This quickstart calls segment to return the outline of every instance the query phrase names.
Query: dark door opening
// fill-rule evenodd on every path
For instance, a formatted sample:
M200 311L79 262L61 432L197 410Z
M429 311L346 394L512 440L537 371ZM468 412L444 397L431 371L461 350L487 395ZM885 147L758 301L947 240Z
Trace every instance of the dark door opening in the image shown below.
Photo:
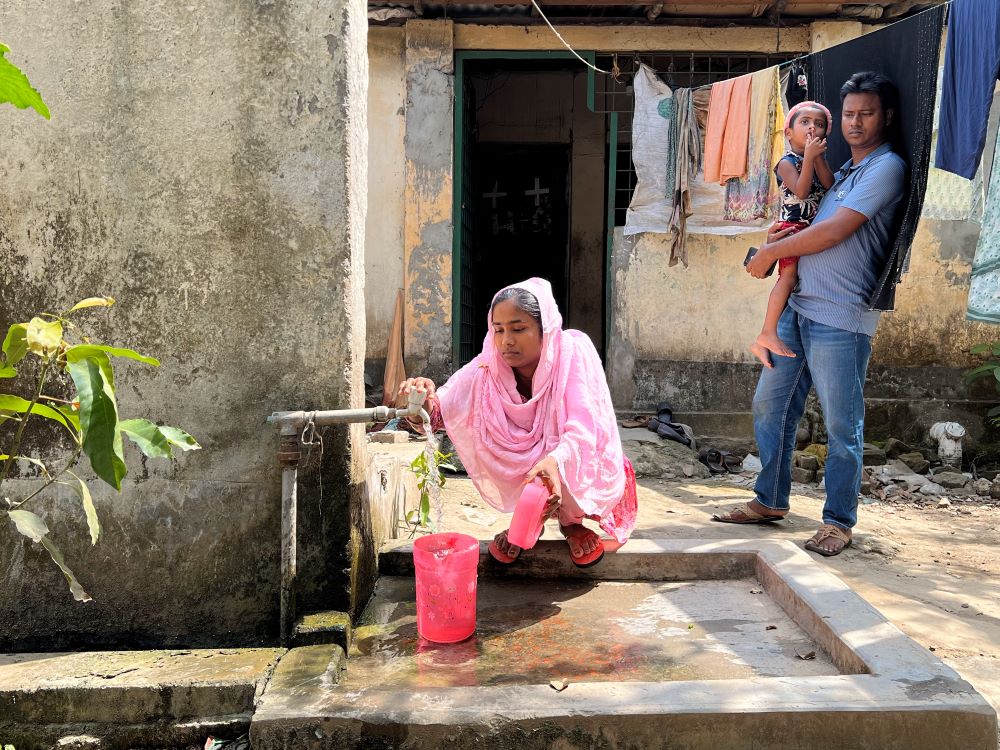
M604 342L606 204L605 116L590 109L592 95L586 69L564 52L517 53L461 52L456 55L455 225L453 265L453 346L460 366L478 354L485 334L489 302L500 288L535 275L551 282L565 325L586 332L600 352Z
M497 290L532 276L542 277L551 282L556 301L562 311L567 309L567 279L569 267L569 194L570 146L562 144L533 144L481 143L474 149L476 186L473 207L473 261L476 267L473 295L476 310L485 311ZM480 314L473 320L475 340L480 342L486 333L486 314Z

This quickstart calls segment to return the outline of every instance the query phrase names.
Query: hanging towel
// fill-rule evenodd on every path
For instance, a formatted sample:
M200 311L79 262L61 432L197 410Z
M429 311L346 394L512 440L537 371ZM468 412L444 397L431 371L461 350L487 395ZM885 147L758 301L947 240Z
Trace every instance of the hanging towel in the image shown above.
M751 98L747 153L747 174L745 178L731 180L727 183L724 216L726 220L744 222L765 218L769 215L769 205L777 190L772 168L776 161L774 154L775 113L778 95L778 70L776 66L751 74Z
M995 85L1000 73L1000 4L995 0L953 0L949 17L940 112L940 124L935 165L940 168L972 180L980 161L986 138L988 119Z
M780 199L780 193L776 174L773 168L783 156L785 152L784 126L786 117L782 101L780 71L776 68L775 83L775 91L773 99L774 118L772 125L772 146L769 164L770 188L769 199L770 215L776 218Z
M677 104L677 149L674 202L674 210L670 228L674 233L670 256L669 265L673 266L680 262L687 268L688 256L686 243L687 237L687 218L692 215L691 194L691 186L701 166L701 141L692 89L680 89L675 92L675 100Z
M981 222L985 195L982 168L977 168L974 178L970 180L948 171L932 167L929 172L921 217L927 219L968 221ZM935 111L931 151L931 163L935 162L940 123L939 116L944 76L943 71L939 70Z
M839 89L852 74L864 70L882 72L898 86L901 110L896 114L891 142L893 150L907 162L909 169L908 189L901 200L896 231L890 233L891 250L869 303L872 310L890 310L894 308L895 287L908 267L910 249L920 215L927 181L934 108L929 103L934 101L945 6L940 5L856 39L810 55L808 59L810 89L815 99L826 104L838 118L841 110ZM832 165L841 164L851 158L850 150L843 138L841 128L834 126L828 137L827 162Z
M634 111L632 125L632 159L635 169L637 181L626 215L624 235L628 236L645 232L665 233L669 231L674 210L677 141L676 108L673 92L648 65L641 65L634 79Z
M972 275L966 317L970 320L995 324L1000 324L1000 173L1000 142L994 152L993 166L985 205L981 231L972 267Z
M740 178L747 175L747 153L750 123L751 76L747 75L712 84L704 151L705 180L722 184L732 178Z

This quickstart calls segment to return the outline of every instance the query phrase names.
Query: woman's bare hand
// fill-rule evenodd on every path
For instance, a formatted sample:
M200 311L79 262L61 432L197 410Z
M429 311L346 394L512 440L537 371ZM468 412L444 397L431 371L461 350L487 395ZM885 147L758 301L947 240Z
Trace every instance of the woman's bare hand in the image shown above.
M557 513L561 500L561 482L557 460L551 456L547 456L537 463L526 476L524 484L528 484L538 476L549 492L550 496L546 503L543 518L550 518Z
M428 399L434 396L437 388L431 379L422 377L414 377L406 380L401 383L398 390L397 395L403 397L407 396L413 390L422 390L426 392Z

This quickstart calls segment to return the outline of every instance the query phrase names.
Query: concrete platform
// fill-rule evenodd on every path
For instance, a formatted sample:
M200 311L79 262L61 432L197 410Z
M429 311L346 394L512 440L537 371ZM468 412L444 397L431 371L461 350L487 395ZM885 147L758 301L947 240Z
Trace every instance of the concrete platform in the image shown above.
M789 542L634 540L592 570L572 567L562 542L543 542L510 569L492 565L482 544L478 630L474 639L447 647L419 641L415 631L410 549L403 547L382 555L383 584L361 624L339 685L329 654L295 667L294 680L283 677L283 660L252 721L251 738L255 748L551 748L811 748L901 750L995 750L997 716L985 700L952 670L901 633L845 585ZM569 685L559 692L549 683L565 680Z
M203 744L207 734L232 737L247 731L256 701L283 649L170 650L158 651L0 654L0 744L12 744L19 750L53 747L63 737L90 735L102 749L147 747L153 737L157 747L182 747L192 743Z

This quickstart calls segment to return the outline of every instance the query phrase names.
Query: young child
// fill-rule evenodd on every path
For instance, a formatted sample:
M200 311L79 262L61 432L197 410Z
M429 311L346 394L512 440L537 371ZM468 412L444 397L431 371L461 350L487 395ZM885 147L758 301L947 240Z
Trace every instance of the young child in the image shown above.
M777 229L791 229L793 234L807 227L816 216L820 200L834 181L834 176L824 156L827 146L826 136L832 123L831 114L825 106L814 101L804 101L792 107L786 117L785 134L791 148L774 167L781 196L781 205ZM766 367L773 367L769 353L790 357L796 356L780 339L777 332L778 321L797 282L797 258L779 259L779 277L769 297L762 331L749 349Z

